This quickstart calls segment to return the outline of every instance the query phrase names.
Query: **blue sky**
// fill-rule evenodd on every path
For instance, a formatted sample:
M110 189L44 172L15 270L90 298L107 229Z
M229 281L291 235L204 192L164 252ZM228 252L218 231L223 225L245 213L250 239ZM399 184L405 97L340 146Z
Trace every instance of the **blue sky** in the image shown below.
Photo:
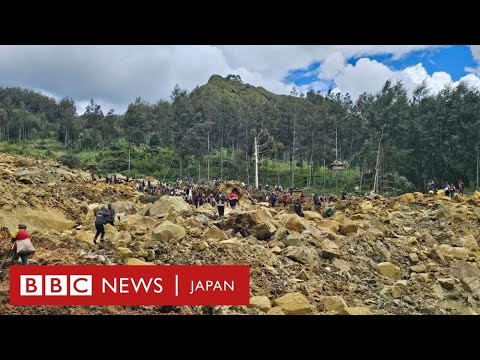
M367 59L373 62L377 62L384 65L393 72L401 72L406 69L421 64L429 76L442 72L449 74L453 82L457 82L470 73L465 69L478 67L478 64L473 55L470 46L466 45L453 45L449 46L437 47L419 50L396 56L392 53L374 55L356 56L345 57L345 66L349 66L355 67L359 59ZM290 70L283 80L285 83L289 83L301 87L308 87L315 83L322 91L336 86L335 79L327 78L318 75L322 65L321 61L316 61L311 63L308 67Z

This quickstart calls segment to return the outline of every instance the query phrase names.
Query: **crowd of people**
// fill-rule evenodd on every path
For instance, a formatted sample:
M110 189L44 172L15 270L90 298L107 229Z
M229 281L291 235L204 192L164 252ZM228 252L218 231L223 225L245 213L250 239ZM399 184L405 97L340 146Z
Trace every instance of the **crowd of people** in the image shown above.
M434 193L435 194L437 194L439 190L444 192L447 197L455 198L457 192L457 190L459 195L464 195L464 184L462 180L458 180L458 186L456 187L454 182L450 182L450 183L446 181L444 182L441 189L439 187L439 183L437 179L433 179L429 184L430 191Z

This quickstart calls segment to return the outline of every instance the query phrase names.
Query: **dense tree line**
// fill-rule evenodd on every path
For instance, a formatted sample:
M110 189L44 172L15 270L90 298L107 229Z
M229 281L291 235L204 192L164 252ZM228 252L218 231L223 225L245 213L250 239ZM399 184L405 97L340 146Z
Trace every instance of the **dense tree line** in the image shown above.
M154 171L159 167L165 168L165 176L215 178L237 177L255 185L255 160L260 161L260 184L263 170L274 174L280 164L289 164L289 176L278 180L285 186L314 185L314 175L320 167L325 167L338 160L352 168L358 168L364 188L386 193L393 193L410 190L424 190L429 180L456 182L460 179L471 187L478 187L478 175L480 144L480 92L463 84L453 88L447 87L435 95L429 94L424 84L416 89L410 98L401 83L387 82L378 94L362 94L355 103L349 96L331 92L324 94L312 91L299 94L293 88L291 95L275 95L262 88L245 84L238 75L230 75L225 78L213 74L208 83L189 92L176 86L168 100L163 99L152 105L139 98L129 105L125 114L119 115L110 110L105 114L102 108L92 100L83 114L78 116L74 100L67 98L57 101L29 90L14 88L0 88L0 141L23 141L55 137L62 142L67 151L75 152L91 150L115 153L108 164L113 171L123 171L141 166L144 172ZM138 149L146 149L141 157L132 157L131 152L138 154ZM162 163L147 154L162 154ZM297 171L309 174L299 180Z

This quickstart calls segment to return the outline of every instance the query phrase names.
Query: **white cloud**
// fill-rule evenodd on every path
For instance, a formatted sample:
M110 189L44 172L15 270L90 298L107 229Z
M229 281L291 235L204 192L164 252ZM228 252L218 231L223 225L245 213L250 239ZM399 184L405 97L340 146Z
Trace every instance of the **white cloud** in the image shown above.
M401 81L410 95L414 89L425 81L428 88L432 94L436 94L447 85L455 86L464 79L468 86L480 88L480 78L475 75L471 74L464 77L458 82L452 82L451 76L445 72L436 72L431 75L429 75L421 63L404 69L399 71L392 70L382 63L368 58L360 58L354 65L346 63L346 58L340 53L332 53L321 65L319 71L319 78L325 78L333 80L336 85L334 91L338 92L347 93L355 100L358 96L364 92L375 93L380 91L386 80Z
M339 81L337 86L353 92L376 90L378 82L391 73L380 63L373 63L363 60L353 66L345 64L344 59L352 57L389 54L396 58L404 56L412 51L433 48L428 45L327 45L320 46L306 45L242 45L214 46L210 45L196 46L185 45L153 46L89 46L85 45L45 46L22 46L2 45L0 49L0 86L19 86L41 90L58 98L67 96L76 99L79 112L83 112L85 104L92 98L101 105L105 112L114 107L117 113L125 111L129 103L139 96L149 102L155 102L162 98L168 98L175 84L189 90L205 83L212 74L226 75L230 73L240 74L244 81L277 93L288 94L293 86L282 81L291 69L306 68L314 62L331 63L322 71ZM320 88L324 86L320 79L314 84L298 87L305 92L309 87ZM364 73L373 78L364 78ZM363 82L366 86L360 91Z
M480 45L472 45L470 46L472 54L472 55L476 61L480 63Z

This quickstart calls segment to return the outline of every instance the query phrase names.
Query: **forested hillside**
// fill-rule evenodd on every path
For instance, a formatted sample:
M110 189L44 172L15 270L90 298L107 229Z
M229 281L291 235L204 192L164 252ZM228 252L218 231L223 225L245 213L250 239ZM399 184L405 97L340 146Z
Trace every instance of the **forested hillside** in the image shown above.
M356 186L386 194L425 189L430 180L457 182L461 179L470 191L478 187L480 128L480 92L461 84L455 88L446 88L433 96L421 85L410 98L401 83L386 83L378 94L362 94L355 103L348 95L314 93L298 94L293 88L291 96L277 95L262 88L245 84L237 75L221 76L213 75L207 83L189 92L176 86L168 99L162 99L152 105L139 98L130 104L125 114L117 114L111 109L102 109L93 99L83 114L79 115L74 101L68 97L58 101L29 90L17 88L0 88L0 140L3 151L22 153L34 152L59 158L72 166L79 166L105 174L119 172L136 176L152 175L164 181L187 176L197 179L228 178L242 180L254 185L255 154L259 161L259 183L273 185L347 188L351 190ZM346 170L326 170L335 160L346 164Z

